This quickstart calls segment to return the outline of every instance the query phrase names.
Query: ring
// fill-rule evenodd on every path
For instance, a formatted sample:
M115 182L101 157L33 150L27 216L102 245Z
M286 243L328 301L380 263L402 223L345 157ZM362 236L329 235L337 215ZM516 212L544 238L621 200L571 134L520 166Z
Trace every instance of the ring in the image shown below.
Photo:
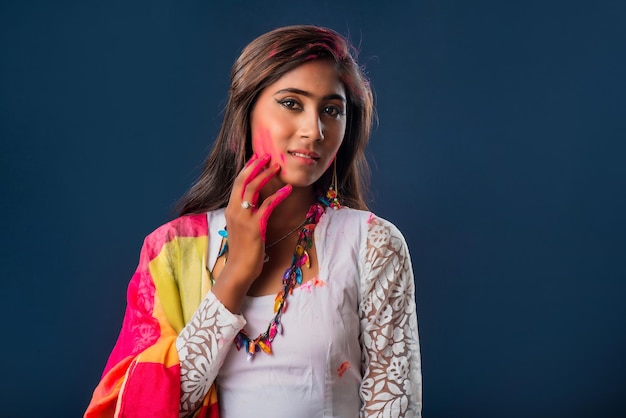
M248 201L244 201L241 203L241 207L244 209L254 208L255 206Z

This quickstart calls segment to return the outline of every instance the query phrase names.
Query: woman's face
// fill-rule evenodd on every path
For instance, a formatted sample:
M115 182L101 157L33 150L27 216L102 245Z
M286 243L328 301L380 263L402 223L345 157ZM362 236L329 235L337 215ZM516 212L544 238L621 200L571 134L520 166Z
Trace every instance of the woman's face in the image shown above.
M318 59L303 64L288 72L261 92L253 108L251 115L252 146L255 153L260 156L267 154L271 155L271 164L277 163L282 167L277 179L282 183L290 184L296 187L309 187L318 180L332 163L344 137L346 126L346 96L345 89L338 75L333 62L329 60Z

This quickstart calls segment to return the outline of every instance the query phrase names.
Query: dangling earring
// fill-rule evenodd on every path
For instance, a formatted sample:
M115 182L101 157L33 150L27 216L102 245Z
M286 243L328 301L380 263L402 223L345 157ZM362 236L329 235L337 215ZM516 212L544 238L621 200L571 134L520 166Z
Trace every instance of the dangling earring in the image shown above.
M338 199L338 195L337 191L338 187L336 168L337 169L336 157L333 163L333 173L330 186L326 194L327 199L330 207L336 210L340 208L341 206Z

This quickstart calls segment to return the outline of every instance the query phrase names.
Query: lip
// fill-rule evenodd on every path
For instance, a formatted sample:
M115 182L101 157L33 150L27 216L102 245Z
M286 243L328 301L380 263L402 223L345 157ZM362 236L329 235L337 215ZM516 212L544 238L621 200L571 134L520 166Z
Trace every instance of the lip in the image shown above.
M313 162L317 162L320 158L320 155L313 151L306 150L302 149L296 149L292 150L288 150L287 153L292 157L305 161Z

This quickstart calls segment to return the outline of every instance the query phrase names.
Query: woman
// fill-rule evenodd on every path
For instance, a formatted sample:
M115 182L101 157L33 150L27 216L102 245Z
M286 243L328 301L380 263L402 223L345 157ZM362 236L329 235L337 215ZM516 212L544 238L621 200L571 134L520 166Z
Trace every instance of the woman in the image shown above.
M364 151L369 136L373 109L372 93L344 38L330 30L309 25L280 28L260 36L246 47L232 69L230 93L222 128L200 178L181 202L181 216L146 237L138 268L128 288L128 305L121 333L85 416L179 416L337 417L374 416L412 417L421 415L421 376L412 268L406 244L400 232L390 223L367 212L363 192L367 168Z

